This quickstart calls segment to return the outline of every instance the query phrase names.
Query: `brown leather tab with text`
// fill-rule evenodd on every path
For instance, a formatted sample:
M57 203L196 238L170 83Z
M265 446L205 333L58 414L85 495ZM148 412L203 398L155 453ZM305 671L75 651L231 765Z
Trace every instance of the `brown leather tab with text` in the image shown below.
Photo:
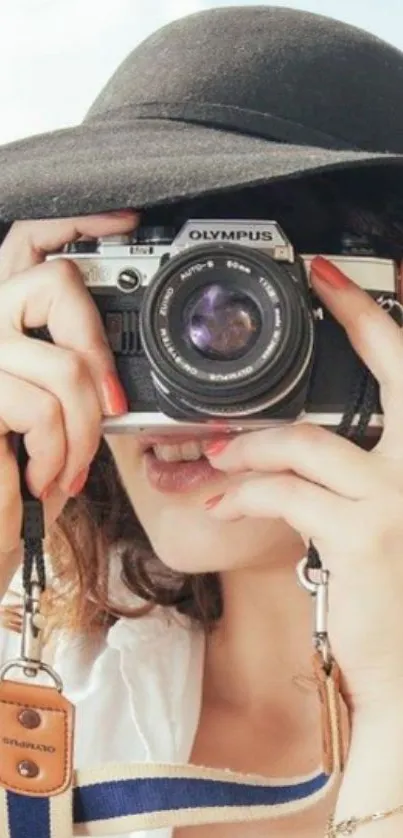
M72 781L74 718L74 706L55 688L7 680L0 683L0 784L8 790L30 796L53 796L61 793L69 787Z
M346 727L346 712L340 691L340 670L336 662L332 661L330 673L326 672L321 655L318 651L313 657L313 667L319 695L321 707L322 746L323 758L323 769L325 773L330 775L334 772L342 773L344 767L346 753L348 734Z

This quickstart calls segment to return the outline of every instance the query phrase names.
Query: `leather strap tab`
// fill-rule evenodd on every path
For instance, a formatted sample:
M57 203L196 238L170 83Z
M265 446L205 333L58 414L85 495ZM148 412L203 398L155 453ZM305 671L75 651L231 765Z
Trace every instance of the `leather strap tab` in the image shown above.
M49 796L57 795L68 789L72 782L72 762L74 722L74 708L66 698L54 688L6 680L0 681L0 784L7 790L30 796Z
M322 737L323 769L326 774L330 775L334 772L341 774L344 769L347 745L344 734L345 726L343 722L344 717L340 686L341 673L337 664L333 659L329 673L325 668L321 654L318 652L313 655L313 667L321 705L321 723Z

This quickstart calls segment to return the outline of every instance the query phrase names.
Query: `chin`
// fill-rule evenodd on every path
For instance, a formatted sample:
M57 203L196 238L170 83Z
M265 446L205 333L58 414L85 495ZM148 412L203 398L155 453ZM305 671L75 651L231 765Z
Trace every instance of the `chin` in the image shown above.
M142 444L134 437L116 436L107 440L113 454L129 499L155 553L163 564L176 572L192 574L222 572L269 565L272 557L274 563L290 553L295 554L296 541L300 538L280 519L244 519L234 522L222 522L210 516L203 505L208 498L226 491L233 481L238 480L213 471L198 482L193 480L189 487L179 481L181 491L175 491L178 485L178 475L183 480L183 469L170 464L167 483L165 465L163 491L160 483L153 481L154 471L150 478L146 458L149 446L148 437L142 437Z
M266 564L270 554L277 555L280 545L283 550L290 539L295 540L295 534L280 520L245 519L235 522L221 522L209 517L204 509L198 511L187 509L184 515L177 512L172 509L161 510L159 517L145 528L154 551L163 564L178 573L211 573L243 569Z

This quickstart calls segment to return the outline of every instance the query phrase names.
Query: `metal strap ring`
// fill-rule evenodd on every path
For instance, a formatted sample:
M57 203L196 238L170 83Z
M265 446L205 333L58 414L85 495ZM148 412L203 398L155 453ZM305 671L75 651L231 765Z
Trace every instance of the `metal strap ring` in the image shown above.
M38 664L35 663L35 667L38 672L41 671L45 672L52 680L58 692L63 692L63 682L54 669L45 663L41 662ZM5 679L5 675L13 668L18 668L24 670L29 669L30 660L16 659L7 662L0 670L0 683Z

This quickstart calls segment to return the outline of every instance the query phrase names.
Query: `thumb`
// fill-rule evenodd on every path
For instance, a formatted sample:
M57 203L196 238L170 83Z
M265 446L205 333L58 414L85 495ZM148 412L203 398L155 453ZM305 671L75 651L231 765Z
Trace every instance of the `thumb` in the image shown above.
M47 254L60 250L64 245L75 241L83 236L91 238L97 238L103 236L128 233L138 226L141 217L133 210L123 210L117 212L71 218L65 218L15 222L10 229L0 248L0 281L6 280L11 276L43 262Z

